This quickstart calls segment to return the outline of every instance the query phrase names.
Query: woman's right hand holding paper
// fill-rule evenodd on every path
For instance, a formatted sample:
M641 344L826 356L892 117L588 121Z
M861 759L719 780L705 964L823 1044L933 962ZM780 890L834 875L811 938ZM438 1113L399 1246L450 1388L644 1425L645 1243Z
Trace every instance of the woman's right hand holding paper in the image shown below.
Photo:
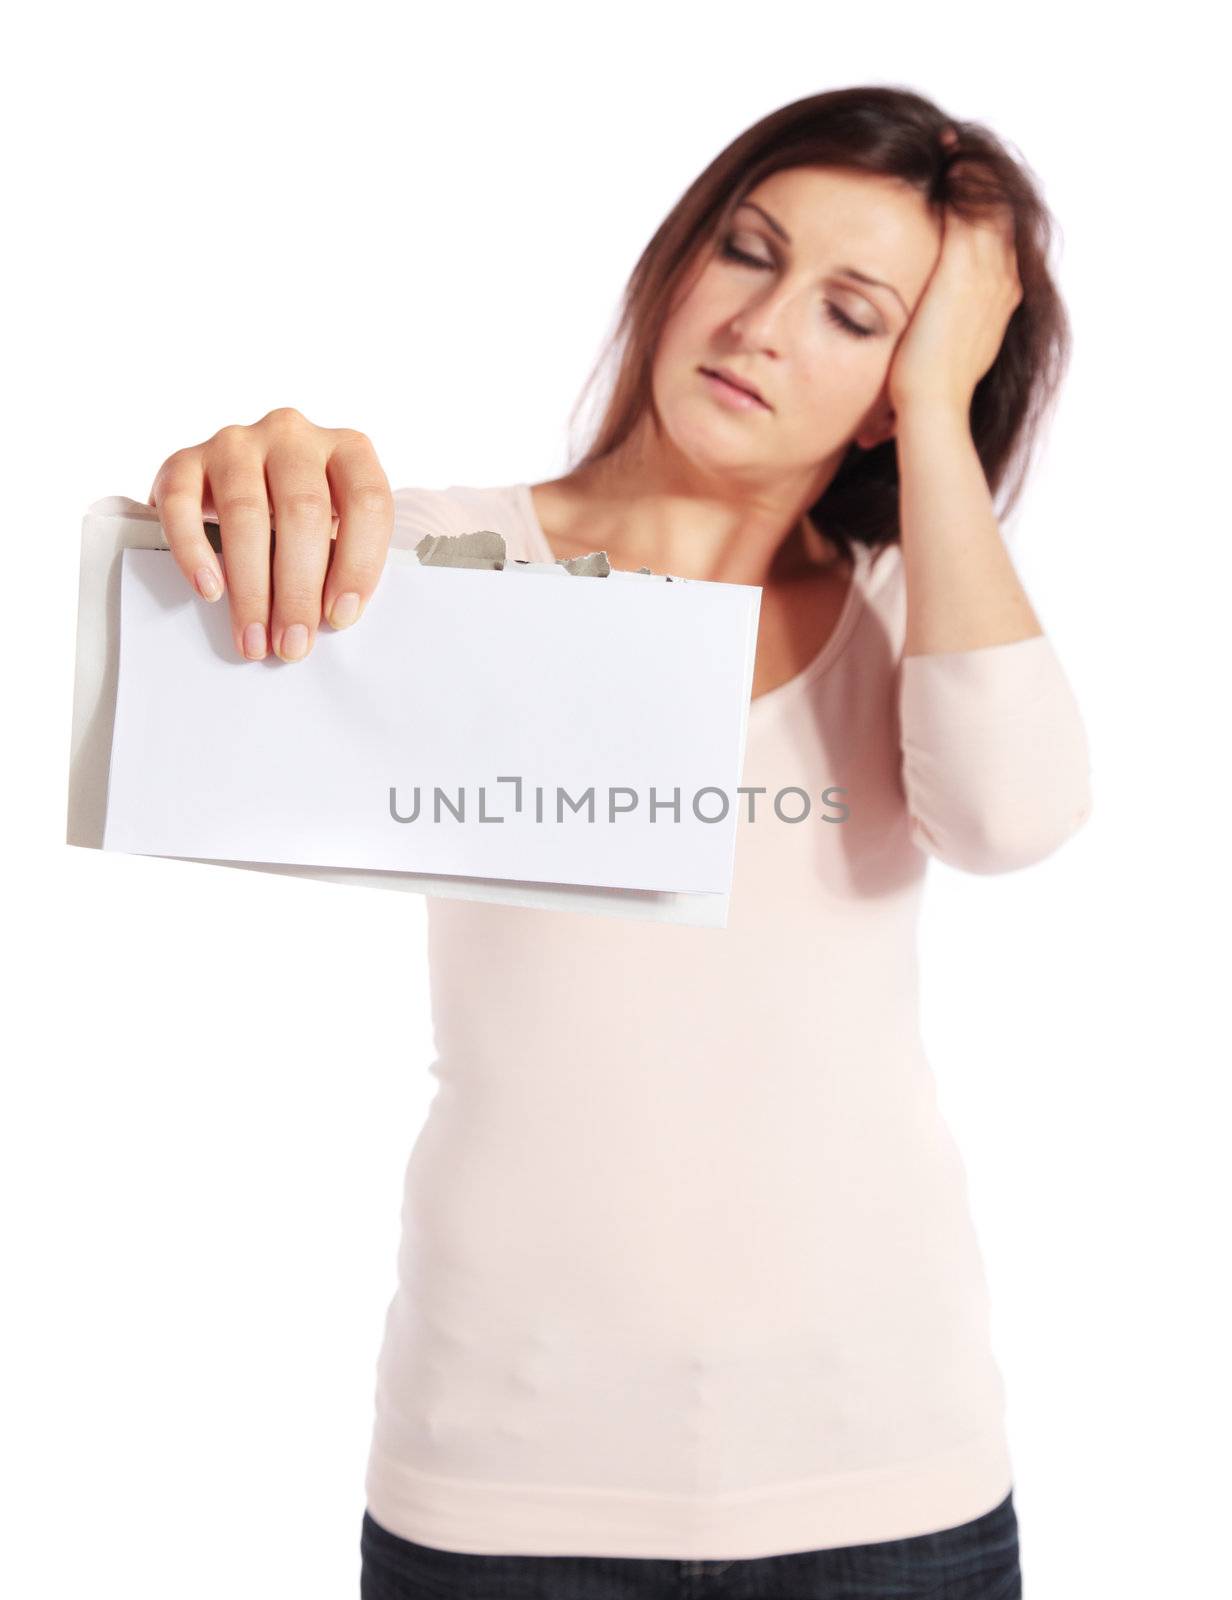
M263 659L271 647L285 662L303 659L311 649L322 620L339 629L358 620L380 580L394 527L394 503L390 486L369 439L357 430L318 427L292 408L278 408L251 426L225 426L202 444L175 451L160 467L149 495L179 569L202 597L212 602L228 591L236 655L249 660ZM203 529L206 518L219 522L222 566Z

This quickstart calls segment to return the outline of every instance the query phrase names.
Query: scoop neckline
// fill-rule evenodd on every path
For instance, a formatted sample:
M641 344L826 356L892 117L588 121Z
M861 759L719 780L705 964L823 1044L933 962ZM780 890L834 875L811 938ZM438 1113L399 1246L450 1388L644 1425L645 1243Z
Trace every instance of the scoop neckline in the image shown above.
M822 677L844 648L853 629L863 598L863 581L870 550L858 540L853 545L853 565L843 602L834 626L822 647L798 673L773 688L750 698L748 710L751 722ZM514 486L520 495L529 526L549 561L555 562L556 558L538 516L529 481Z

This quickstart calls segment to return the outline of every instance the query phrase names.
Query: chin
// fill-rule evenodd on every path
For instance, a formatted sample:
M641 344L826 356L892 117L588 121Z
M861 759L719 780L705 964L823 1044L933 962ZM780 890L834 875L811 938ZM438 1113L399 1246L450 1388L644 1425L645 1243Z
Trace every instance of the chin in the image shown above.
M678 452L692 461L703 471L720 474L744 471L764 465L760 454L751 454L747 443L733 440L728 430L715 426L711 419L700 419L693 417L679 427L668 429L669 436Z

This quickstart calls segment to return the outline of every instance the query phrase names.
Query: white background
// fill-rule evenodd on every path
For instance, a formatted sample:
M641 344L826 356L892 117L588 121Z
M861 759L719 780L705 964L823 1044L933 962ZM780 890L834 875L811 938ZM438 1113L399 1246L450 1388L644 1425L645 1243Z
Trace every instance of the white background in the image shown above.
M2 1125L4 1322L1 1589L14 1596L355 1596L375 1360L394 1277L402 1172L431 1091L422 900L65 846L79 523L89 502L115 492L143 501L166 454L280 405L370 434L394 485L542 481L567 469L569 416L641 247L692 178L738 132L782 103L832 87L875 81L912 87L1009 138L1038 174L1063 235L1058 270L1075 328L1076 352L1044 461L1006 533L1085 712L1094 756L1095 814L1079 836L1037 869L981 880L933 865L924 926L927 1039L947 1113L965 1156L1007 1387L1028 1600L1211 1595L1227 1577L1227 1502L1226 1143L1228 450L1225 59L1197 5L1143 17L1081 9L757 4L396 8L244 5L25 9L12 33L5 105L5 603L8 1043Z

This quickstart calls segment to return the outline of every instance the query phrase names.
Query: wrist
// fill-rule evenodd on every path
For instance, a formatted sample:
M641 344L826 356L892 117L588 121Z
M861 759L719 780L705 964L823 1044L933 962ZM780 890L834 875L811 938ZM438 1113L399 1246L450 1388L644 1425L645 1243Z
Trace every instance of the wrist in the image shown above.
M901 459L904 451L932 453L947 447L973 446L968 406L952 397L935 395L930 397L916 396L895 409L895 437Z
M969 426L971 395L942 390L925 391L918 390L891 397L897 427L936 422L947 426L960 421L964 428Z

